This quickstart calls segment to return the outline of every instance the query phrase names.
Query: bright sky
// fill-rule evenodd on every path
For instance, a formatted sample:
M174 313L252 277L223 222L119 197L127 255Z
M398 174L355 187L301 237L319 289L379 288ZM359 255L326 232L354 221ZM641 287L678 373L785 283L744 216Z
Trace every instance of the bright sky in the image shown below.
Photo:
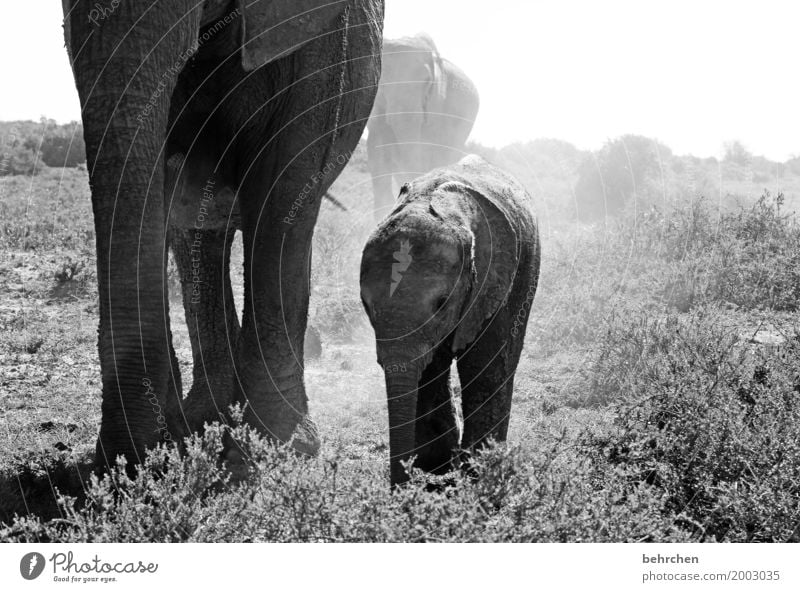
M426 30L435 39L443 55L464 69L475 81L481 93L481 110L472 137L495 147L512 141L548 137L561 138L585 149L597 149L605 140L630 132L659 139L677 152L703 156L720 155L723 142L738 139L751 151L779 161L800 153L800 74L797 67L799 9L790 0L764 0L747 2L606 0L387 0L385 33L388 38ZM63 47L61 3L53 0L2 1L0 20L5 25L0 40L2 95L0 99L0 119L37 119L44 114L62 122L79 118L78 100Z

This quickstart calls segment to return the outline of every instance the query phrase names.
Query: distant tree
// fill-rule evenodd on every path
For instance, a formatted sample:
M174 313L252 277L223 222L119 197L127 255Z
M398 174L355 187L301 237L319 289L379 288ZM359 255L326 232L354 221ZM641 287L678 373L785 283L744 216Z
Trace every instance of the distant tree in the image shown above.
M32 150L24 146L18 145L0 155L0 176L11 175L23 175L38 174L45 167L41 161L36 158L36 153Z
M39 150L40 158L44 164L54 167L74 167L85 161L85 147L82 126L79 122L74 121L68 124L60 125L54 120L42 117L40 121L40 126L37 137L29 138L26 143L32 150Z
M26 122L0 122L0 176L15 175L26 175L38 173L44 165L37 157L36 149L31 147L31 138L36 137L36 126L34 122L24 121Z
M667 160L665 168L672 165L672 154L669 148L653 139L635 135L626 135L617 139L609 141L598 151L583 158L578 170L578 178L575 188L575 195L577 214L581 220L592 221L607 215L612 216L621 212L634 196L645 199L653 189L653 181L657 180L662 173L662 165Z
M786 161L785 165L792 174L800 176L800 156L793 155L790 159Z
M724 160L727 162L733 163L743 167L747 166L751 163L753 156L740 141L731 141L724 144Z
M53 167L75 167L86 161L82 124L78 122L72 122L68 124L49 128L42 141L41 148L41 157L44 163Z
M39 122L27 121L0 122L0 176L37 173L44 167L76 167L85 162L85 147L81 123L77 122L61 125L51 119L41 118Z

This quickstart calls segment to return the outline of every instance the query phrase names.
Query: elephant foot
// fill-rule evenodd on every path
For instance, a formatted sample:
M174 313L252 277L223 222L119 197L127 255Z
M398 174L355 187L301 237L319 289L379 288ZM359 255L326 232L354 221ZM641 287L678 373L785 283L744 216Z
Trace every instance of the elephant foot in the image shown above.
M231 482L236 483L243 481L248 477L252 460L244 448L231 436L230 432L226 432L223 441L223 449L222 458L230 474ZM298 424L289 439L284 441L297 453L304 456L316 456L320 448L320 442L316 424L306 415ZM278 441L277 439L267 436L271 440Z
M442 475L447 473L453 469L455 457L452 447L445 445L440 446L432 445L422 447L417 452L417 457L414 466L426 472L437 475Z
M105 439L102 436L97 439L95 447L95 472L99 477L114 470L117 466L118 459L124 459L125 467L125 471L128 477L134 478L136 474L136 469L143 461L146 453L144 449L140 451L128 446L121 446L114 442L110 442Z
M225 415L232 400L232 395L223 396L221 393L226 389L219 388L211 389L207 387L197 389L193 386L188 395L180 404L180 408L173 412L168 425L174 439L180 441L193 433L202 433L206 423L211 423L215 421L225 421ZM225 381L225 385L229 385L231 381Z
M459 441L459 432L454 420L441 421L435 416L430 420L418 420L416 426L415 453L417 457L414 465L426 472L438 475L442 475L453 469Z
M307 456L316 456L320 448L320 440L317 427L314 421L306 414L293 421L269 421L265 422L260 419L263 415L250 414L246 412L244 419L247 424L275 443L286 443L299 454Z
M243 389L236 398L243 403L244 410L243 417L244 423L274 442L288 444L301 455L315 456L321 446L317 427L309 415L306 393L301 378L294 376L282 379L274 376L269 379L281 389L276 392L260 390L257 386Z
M459 449L453 461L453 465L460 473L464 477L472 483L476 483L479 478L479 474L472 460L472 451L464 449Z
M223 460L230 476L230 483L235 484L245 481L249 475L250 469L250 464L247 458L238 447L235 443L231 443L226 437L226 444L223 453Z
M295 451L303 455L310 456L316 456L319 452L321 444L317 427L314 421L306 414L296 427L289 441L290 444Z
M457 487L458 483L457 479L453 476L443 477L437 477L429 479L427 481L424 488L426 492L431 493L442 494L447 496L451 495L451 492Z

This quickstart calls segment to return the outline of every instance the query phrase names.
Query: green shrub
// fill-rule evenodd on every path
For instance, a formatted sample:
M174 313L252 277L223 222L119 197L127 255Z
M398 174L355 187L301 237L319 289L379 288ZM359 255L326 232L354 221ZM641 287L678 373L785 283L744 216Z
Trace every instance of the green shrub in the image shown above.
M473 457L471 477L453 473L433 488L428 476L412 469L412 479L406 487L390 489L384 464L353 462L335 451L319 459L300 458L285 446L270 446L246 428L235 428L234 436L252 463L246 478L234 484L218 463L223 430L212 426L203 437L192 437L183 456L164 447L152 452L135 479L127 476L123 466L103 479L91 478L86 494L87 505L78 505L73 498L61 498L62 517L48 522L36 517L18 518L0 532L0 539L12 541L89 541L93 542L174 541L428 542L451 541L470 542L688 540L662 513L661 500L646 487L631 488L616 470L605 473L586 459L565 458L559 445L532 454L517 447L491 446Z
M7 177L0 184L0 245L7 249L50 251L87 254L94 258L94 228L92 220L90 193L87 173L78 169L50 169L33 178L20 176Z
M592 372L594 393L601 399L614 402L617 411L616 430L611 434L591 439L610 462L632 473L636 485L647 484L667 495L665 511L676 517L677 523L701 537L725 541L786 541L798 538L800 523L800 392L796 363L800 356L800 341L796 332L782 347L756 348L723 322L716 312L699 311L687 317L673 315L659 320L646 315L619 317L609 328Z
M732 304L748 310L796 310L800 304L800 229L794 216L782 212L783 194L773 196L766 191L752 206L729 212L713 211L705 200L696 200L667 216L653 209L634 221L625 221L623 235L629 237L641 257L648 259L667 280L664 286L666 301L687 303L676 307L680 310L687 310L696 303L709 302Z

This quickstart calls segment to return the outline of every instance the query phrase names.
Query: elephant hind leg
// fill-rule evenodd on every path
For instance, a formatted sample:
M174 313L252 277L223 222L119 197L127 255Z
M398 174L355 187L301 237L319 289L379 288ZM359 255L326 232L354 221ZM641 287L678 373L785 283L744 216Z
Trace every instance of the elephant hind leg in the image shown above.
M450 353L442 348L424 371L420 380L417 401L417 418L415 426L415 446L414 453L417 457L416 466L428 472L442 474L450 470L453 456L458 447L460 435L449 382L452 357Z
M184 310L192 347L193 367L193 382L187 397L180 405L174 404L167 408L172 427L179 435L201 430L204 423L220 419L232 401L232 388L234 381L234 362L240 329L234 303L229 271L230 251L235 232L233 229L186 229L173 229L171 233L171 245L181 277Z
M310 268L313 233L323 195L340 174L357 145L374 100L379 74L380 39L373 14L356 2L343 23L328 34L317 36L295 54L280 58L243 78L240 92L230 96L221 108L236 153L238 197L243 231L245 298L237 371L240 386L234 395L244 405L244 421L270 438L291 444L299 453L315 455L321 443L310 414L304 379L304 339L307 323L310 286ZM274 97L266 106L264 97Z

